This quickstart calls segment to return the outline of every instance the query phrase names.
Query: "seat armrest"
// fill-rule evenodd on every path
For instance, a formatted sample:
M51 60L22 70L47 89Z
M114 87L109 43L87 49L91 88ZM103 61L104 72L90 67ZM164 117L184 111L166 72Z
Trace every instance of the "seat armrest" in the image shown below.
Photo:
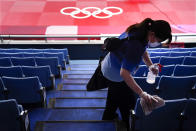
M65 67L62 68L65 70L66 70L66 59L63 59L63 63L65 64Z
M68 55L66 56L67 60L66 63L69 64L70 64L70 56Z
M179 127L178 131L183 131L183 125L185 120L187 120L186 115L185 117L185 113L186 107L183 112L180 113L178 117L179 122L179 126L178 129Z
M52 82L52 89L55 89L55 77L52 73L50 76L50 78Z
M189 96L194 98L195 95L196 97L196 85L194 85L194 86L191 90L191 96Z
M62 78L62 69L61 65L58 65L59 76L57 77Z
M46 108L46 91L45 87L40 87L39 94L40 92L41 100L41 106L45 108Z
M131 131L135 131L135 122L137 118L134 110L130 110L130 115L131 119L130 117L130 122L131 128L130 126L131 130Z
M30 126L28 114L27 110L23 111L22 111L19 116L20 123L22 131L30 131Z
M9 91L7 88L4 88L3 93L5 97L5 99L8 99Z

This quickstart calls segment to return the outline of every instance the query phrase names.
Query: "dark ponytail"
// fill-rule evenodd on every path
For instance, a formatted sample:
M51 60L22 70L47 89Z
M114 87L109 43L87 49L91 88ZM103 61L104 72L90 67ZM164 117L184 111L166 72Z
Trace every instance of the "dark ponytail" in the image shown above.
M143 43L147 44L147 40L148 32L150 31L154 32L156 37L160 39L162 41L166 41L164 40L168 39L167 44L171 42L172 38L171 32L171 28L168 22L167 22L163 20L157 20L155 21L150 18L148 18L144 19L141 23L139 23L129 26L126 30L126 31L129 35L130 32L133 36L134 37L139 40Z
M148 31L151 30L154 23L154 21L152 19L148 18L145 19L140 23L135 24L130 26L126 29L126 33L129 33L127 34L131 33L133 37L141 41L142 43L147 44L147 39Z

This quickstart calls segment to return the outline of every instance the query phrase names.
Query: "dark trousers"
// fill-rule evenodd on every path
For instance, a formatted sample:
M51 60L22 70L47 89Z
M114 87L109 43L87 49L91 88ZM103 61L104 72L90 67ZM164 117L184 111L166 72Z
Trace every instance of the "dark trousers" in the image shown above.
M122 119L125 123L128 130L130 127L129 123L130 111L132 109L134 109L136 101L134 93L127 85L125 82L114 82L107 80L108 86L108 92L106 104L105 110L103 115L102 120L113 120L116 116L116 112L117 108L119 108L122 118Z

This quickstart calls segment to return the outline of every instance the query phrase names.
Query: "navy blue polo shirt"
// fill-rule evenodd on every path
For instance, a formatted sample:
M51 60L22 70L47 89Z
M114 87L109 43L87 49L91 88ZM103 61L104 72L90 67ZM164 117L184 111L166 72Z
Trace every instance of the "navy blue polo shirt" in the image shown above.
M138 66L142 59L142 57L146 49L146 48L140 41L136 40L131 40L129 41L125 41L121 47L117 51L113 52L109 52L104 59L101 64L101 70L104 76L105 77L110 80L115 82L119 82L123 81L123 79L120 75L120 69L122 68L127 70L131 72L129 73L133 73L137 66ZM120 40L121 39L128 37L128 34L126 33L124 33L119 36ZM129 34L130 37L132 35L130 34Z

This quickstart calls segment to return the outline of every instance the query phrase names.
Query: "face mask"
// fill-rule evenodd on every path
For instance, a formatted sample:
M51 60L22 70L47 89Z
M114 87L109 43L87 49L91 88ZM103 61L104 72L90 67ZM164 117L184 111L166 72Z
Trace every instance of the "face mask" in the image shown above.
M148 42L149 47L157 47L161 45L161 43L157 42L152 42L154 43Z

